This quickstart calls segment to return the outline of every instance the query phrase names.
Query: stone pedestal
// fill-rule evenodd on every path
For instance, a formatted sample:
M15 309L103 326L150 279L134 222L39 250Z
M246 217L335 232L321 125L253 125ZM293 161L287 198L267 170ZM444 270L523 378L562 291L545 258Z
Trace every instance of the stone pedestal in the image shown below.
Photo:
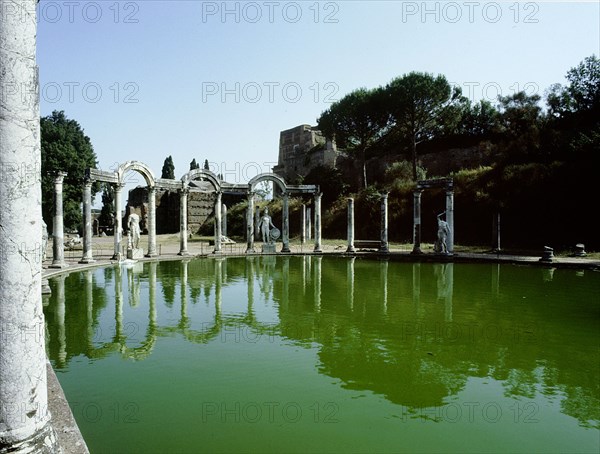
M276 253L276 244L274 243L263 243L262 245L261 252L267 254L274 253L272 254Z
M140 259L144 258L144 252L142 248L133 248L127 250L127 259L137 260Z
M581 243L577 243L579 244L576 244L574 254L575 257L585 257L587 254L585 250L585 245Z
M544 246L544 250L542 254L542 256L539 260L540 262L551 263L553 262L554 257L553 252L553 248L546 246Z

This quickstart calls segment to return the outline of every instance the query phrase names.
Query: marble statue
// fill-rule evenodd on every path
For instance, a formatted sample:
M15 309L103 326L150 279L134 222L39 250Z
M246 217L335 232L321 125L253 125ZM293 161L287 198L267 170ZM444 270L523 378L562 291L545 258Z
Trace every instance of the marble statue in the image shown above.
M436 252L446 254L448 253L447 246L447 238L450 233L450 229L449 224L445 221L440 218L445 214L445 212L437 215L438 221L438 228L437 235Z
M272 237L270 234L270 227L273 227L273 229L276 229L272 222L272 220L268 213L269 213L268 208L265 208L262 217L260 218L259 227L262 235L262 239L263 243L272 243Z
M139 224L139 219L140 221L138 214L133 213L128 216L128 229L131 236L131 244L132 248L137 249L139 248L139 244L140 236L141 232Z

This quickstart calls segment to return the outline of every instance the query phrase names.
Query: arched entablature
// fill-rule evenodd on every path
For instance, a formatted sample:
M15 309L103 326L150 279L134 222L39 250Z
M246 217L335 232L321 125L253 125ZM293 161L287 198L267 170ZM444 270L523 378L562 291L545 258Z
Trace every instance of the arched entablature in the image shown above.
M127 161L126 163L120 164L116 171L118 182L120 184L124 184L124 176L126 172L132 170L137 172L141 174L144 178L146 182L149 187L155 187L156 181L153 173L149 167L145 164L139 161Z
M257 175L251 179L248 183L249 187L249 192L253 192L257 184L263 181L270 181L277 185L283 194L287 191L287 186L285 182L281 177L276 174L272 173L263 173L258 175Z
M219 178L212 172L208 170L204 169L193 169L184 175L181 179L184 189L188 188L191 181L195 180L208 181L214 188L217 192L221 191L221 184Z

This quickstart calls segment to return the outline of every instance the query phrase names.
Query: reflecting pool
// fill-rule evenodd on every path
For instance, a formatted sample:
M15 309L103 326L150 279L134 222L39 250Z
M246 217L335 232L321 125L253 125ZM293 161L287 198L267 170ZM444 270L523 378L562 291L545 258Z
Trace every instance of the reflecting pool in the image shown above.
M215 452L516 452L600 452L600 273L507 265L415 264L330 257L257 257L138 263L129 268L115 267L85 271L51 279L52 295L45 306L48 353L79 425L92 453Z

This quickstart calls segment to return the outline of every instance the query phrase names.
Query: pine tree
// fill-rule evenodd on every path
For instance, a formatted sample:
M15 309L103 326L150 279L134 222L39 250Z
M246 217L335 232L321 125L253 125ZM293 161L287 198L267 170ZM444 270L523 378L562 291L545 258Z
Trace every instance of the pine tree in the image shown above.
M175 168L172 157L170 154L165 160L163 165L162 170L161 178L168 179L175 179Z

